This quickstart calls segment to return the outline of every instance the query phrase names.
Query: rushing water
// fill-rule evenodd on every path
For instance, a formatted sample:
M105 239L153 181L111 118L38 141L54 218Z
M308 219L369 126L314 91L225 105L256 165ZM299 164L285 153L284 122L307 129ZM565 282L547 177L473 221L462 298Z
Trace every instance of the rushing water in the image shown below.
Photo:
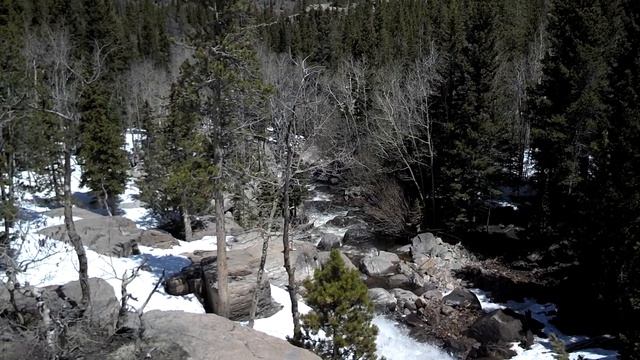
M409 336L409 331L401 325L383 316L379 315L374 318L373 322L378 328L379 332L376 340L377 346L377 352L379 356L383 356L389 360L421 359L422 360L451 360L455 359L437 347L432 345L418 342Z

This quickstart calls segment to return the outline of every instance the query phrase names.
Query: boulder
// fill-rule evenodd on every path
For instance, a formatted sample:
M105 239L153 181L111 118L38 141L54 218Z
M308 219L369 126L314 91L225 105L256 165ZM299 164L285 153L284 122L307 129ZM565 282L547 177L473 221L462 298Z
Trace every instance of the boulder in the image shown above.
M395 274L386 278L386 287L389 288L414 289L415 287L415 283L411 278L404 274Z
M320 266L322 266L328 262L330 256L330 252L328 251L323 251L318 253L318 260L320 264ZM345 267L350 270L357 270L357 268L345 254L340 251L339 252L339 253L345 264Z
M227 252L227 262L229 274L229 280L228 287L230 303L230 318L234 320L244 320L248 318L253 293L256 288L257 278L257 272L259 265L261 244L256 243L248 247ZM219 306L217 275L217 256L203 258L164 281L165 290L168 294L175 295L195 294L202 303L206 311L212 313L217 313ZM279 310L280 305L272 301L268 274L265 274L258 288L258 306L257 310L258 316L268 316ZM297 254L297 251L291 253Z
M261 359L304 360L320 360L318 356L306 350L294 346L285 341L254 330L213 314L195 314L178 311L151 311L145 313L142 318L145 330L143 337L145 341L155 340L161 343L173 343L178 345L188 354L188 358L193 359L225 360L230 359L256 360Z
M372 231L365 227L352 227L347 230L343 238L343 244L356 245L370 245L374 243L376 239L376 235Z
M381 312L383 313L395 310L397 301L395 297L390 293L386 290L382 288L373 288L368 290L368 295L373 305L376 312Z
M443 297L444 304L456 308L467 308L481 310L481 304L476 295L472 292L470 290L458 287L454 289L451 293Z
M523 331L523 323L515 316L504 310L496 310L482 316L471 325L468 331L469 336L477 340L483 345L492 344L503 344L521 341L525 335Z
M421 295L424 299L431 301L438 301L442 300L443 297L441 292L439 290L433 289L435 290L429 290L425 292Z
M150 230L144 230L140 235L137 240L138 245L141 245L155 248L168 249L180 244L173 236L167 232L161 230L155 229Z
M256 288L257 275L252 273L241 276L231 276L228 283L229 305L229 319L234 320L248 320L253 295ZM219 308L218 285L216 275L215 266L210 266L203 269L203 288L202 293L205 310L209 313L217 313ZM270 286L267 277L264 277L258 289L258 297L257 312L260 317L267 317L273 314L279 310L280 306L272 301L271 297Z
M369 276L382 276L392 274L396 271L397 266L400 260L396 254L384 251L380 251L376 254L372 254L366 256L362 259L361 268L364 273Z
M438 239L431 233L421 233L414 237L411 241L411 250L412 254L424 254L428 255L432 251L434 247L438 245Z
M413 293L413 292L399 288L395 288L390 291L393 296L397 299L397 303L399 308L407 308L414 311L416 310L416 301L419 297Z
M139 238L142 230L138 229L133 221L120 216L97 216L90 218L77 220L75 223L76 231L81 238L84 245L90 249L103 255L121 257L127 257L136 253L135 241ZM66 241L67 237L65 225L59 225L45 228L38 233L61 241Z
M92 324L109 335L114 334L120 308L120 304L115 295L113 287L103 279L99 278L90 278L89 281L91 304L87 311ZM54 291L60 298L64 300L73 307L80 303L82 298L80 283L79 281L74 281L63 285L48 288ZM52 306L52 311L56 310Z
M317 246L318 249L327 251L335 248L339 248L341 245L341 239L338 235L330 233L324 233L321 235L321 239Z

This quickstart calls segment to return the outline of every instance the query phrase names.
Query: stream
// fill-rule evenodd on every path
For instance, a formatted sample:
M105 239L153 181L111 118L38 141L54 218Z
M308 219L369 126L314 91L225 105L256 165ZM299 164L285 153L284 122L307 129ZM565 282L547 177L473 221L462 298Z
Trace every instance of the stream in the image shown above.
M373 323L378 327L379 331L376 341L378 355L390 360L420 359L429 360L445 360L454 358L435 345L419 342L410 336L408 328L404 325L391 318L379 314L374 317ZM338 227L328 223L337 216L345 216L349 209L329 206L316 206L321 202L332 202L332 196L321 187L311 185L309 189L310 196L305 205L305 213L314 225L312 233L312 241L317 245L320 240L322 233L332 233L341 237L346 233L347 228ZM523 302L510 301L505 304L496 303L491 300L489 294L479 289L471 289L477 296L481 303L483 311L488 312L507 307L519 312L531 311L533 317L545 325L544 332L548 334L553 333L567 344L585 340L586 336L568 336L563 334L550 323L556 308L554 304L541 304L532 299L527 299ZM515 343L512 348L517 354L513 359L520 360L555 360L550 339L535 337L534 344L528 349L524 349ZM570 353L570 360L589 359L613 360L619 358L616 351L601 349L586 349Z

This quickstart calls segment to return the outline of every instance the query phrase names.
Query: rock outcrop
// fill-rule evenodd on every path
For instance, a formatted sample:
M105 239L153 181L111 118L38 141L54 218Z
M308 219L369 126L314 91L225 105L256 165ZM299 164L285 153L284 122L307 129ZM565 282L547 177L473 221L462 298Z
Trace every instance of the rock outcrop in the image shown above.
M118 216L109 217L97 215L97 216L85 219L76 220L75 225L76 229L82 240L83 244L93 251L104 255L122 257L126 257L137 253L135 244L142 231L136 227L134 222L126 218ZM45 228L38 233L60 241L66 241L66 229L64 225Z
M269 359L278 360L320 360L318 356L306 350L294 346L285 341L248 328L226 319L213 314L194 314L177 311L150 311L143 315L142 320L145 328L144 339L176 344L187 353L189 359L200 360L224 360L231 359L254 360L265 360Z

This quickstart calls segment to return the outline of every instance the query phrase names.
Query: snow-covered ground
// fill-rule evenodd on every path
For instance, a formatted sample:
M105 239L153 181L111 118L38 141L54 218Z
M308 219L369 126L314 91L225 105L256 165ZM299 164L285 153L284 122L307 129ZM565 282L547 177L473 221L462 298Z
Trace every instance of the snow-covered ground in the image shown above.
M471 290L475 293L480 301L483 311L488 312L500 309L509 308L520 313L531 311L532 317L544 325L543 331L547 334L554 334L566 344L574 343L588 339L584 336L567 336L550 323L556 312L556 305L549 303L541 304L532 299L526 299L522 302L509 301L505 304L495 303L490 299L489 294L479 289ZM529 349L524 349L516 343L513 344L512 350L516 351L518 355L513 358L515 360L555 360L550 339L546 338L541 338L536 336L534 345ZM618 358L618 354L614 351L596 348L573 352L569 355L572 360L583 359L590 359L613 360Z

